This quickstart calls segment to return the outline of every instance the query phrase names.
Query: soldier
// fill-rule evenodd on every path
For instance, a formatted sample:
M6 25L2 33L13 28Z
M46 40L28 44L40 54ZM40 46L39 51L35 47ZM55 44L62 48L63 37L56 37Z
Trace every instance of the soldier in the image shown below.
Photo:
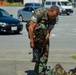
M29 25L28 30L28 34L30 41L30 46L33 50L34 53L35 51L34 56L36 59L34 61L36 62L34 72L35 70L35 74L33 75L45 75L47 60L48 62L49 48L49 38L51 31L54 27L54 26L56 23L56 17L57 17L59 13L59 8L57 6L53 6L49 8L48 9L43 7L36 10L34 12L29 22L28 27Z

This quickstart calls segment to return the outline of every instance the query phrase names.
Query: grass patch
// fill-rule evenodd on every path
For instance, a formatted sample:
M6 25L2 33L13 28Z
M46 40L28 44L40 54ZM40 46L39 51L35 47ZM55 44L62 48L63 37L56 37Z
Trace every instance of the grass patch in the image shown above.
M76 55L72 55L74 56L71 56L71 58L76 59Z

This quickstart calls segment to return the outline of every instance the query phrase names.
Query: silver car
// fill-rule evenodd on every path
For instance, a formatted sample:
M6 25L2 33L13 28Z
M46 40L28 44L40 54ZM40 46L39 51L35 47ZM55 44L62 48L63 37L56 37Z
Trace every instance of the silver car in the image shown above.
M40 7L36 7L30 6L28 7L29 6L22 8L24 9L19 9L17 13L18 19L22 21L26 21L30 20L30 19L32 15L35 10L36 9Z

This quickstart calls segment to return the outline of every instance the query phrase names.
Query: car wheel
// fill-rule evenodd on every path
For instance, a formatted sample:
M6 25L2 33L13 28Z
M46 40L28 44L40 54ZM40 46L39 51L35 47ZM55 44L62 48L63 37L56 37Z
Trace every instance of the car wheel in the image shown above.
M70 15L69 11L68 13L67 11L67 15Z
M70 15L68 12L67 15Z
M19 17L20 22L21 21L23 21L23 18L21 14Z

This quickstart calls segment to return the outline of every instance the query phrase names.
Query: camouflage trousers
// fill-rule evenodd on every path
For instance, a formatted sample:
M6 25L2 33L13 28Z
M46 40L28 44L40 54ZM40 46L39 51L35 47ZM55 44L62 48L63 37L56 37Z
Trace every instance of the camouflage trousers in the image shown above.
M33 75L45 75L47 62L48 61L49 49L49 41L48 41L43 48L43 52L42 49L41 45L43 44L41 44L35 43L35 49L38 49L39 51L38 61L36 61L34 70L35 72L35 74Z

